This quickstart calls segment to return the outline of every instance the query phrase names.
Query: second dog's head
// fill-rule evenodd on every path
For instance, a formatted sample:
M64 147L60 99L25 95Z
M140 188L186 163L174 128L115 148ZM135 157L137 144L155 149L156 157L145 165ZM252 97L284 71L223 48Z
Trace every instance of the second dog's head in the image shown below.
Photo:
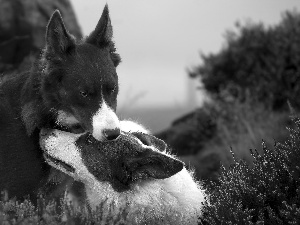
M82 40L76 40L66 29L59 11L55 11L49 21L46 34L46 45L42 59L44 67L41 85L42 98L47 107L55 111L57 115L56 121L59 125L69 127L67 126L80 125L85 131L89 131L97 140L108 139L115 139L120 133L120 128L119 121L115 113L117 104L118 84L118 77L116 72L116 68L120 61L119 55L115 52L115 48L112 39L112 29L107 4L104 9L101 17L95 29L89 36Z
M156 179L164 179L172 176L182 170L184 165L182 162L165 153L166 146L164 142L148 134L136 133L127 133L123 132L116 140L108 142L101 142L96 140L89 133L81 134L74 134L58 130L43 130L41 134L41 146L44 150L46 159L49 164L76 179L81 181L89 186L92 186L103 183L109 184L115 192L121 192L129 190L135 183L147 180Z
M101 221L114 222L119 221L124 224L196 224L201 213L201 207L204 200L204 192L199 184L185 168L183 163L168 153L164 142L150 135L139 133L123 133L115 140L107 142L96 141L90 134L75 134L57 130L42 130L39 143L45 152L44 156L48 164L79 181L67 186L65 198L66 202L81 212L93 210Z

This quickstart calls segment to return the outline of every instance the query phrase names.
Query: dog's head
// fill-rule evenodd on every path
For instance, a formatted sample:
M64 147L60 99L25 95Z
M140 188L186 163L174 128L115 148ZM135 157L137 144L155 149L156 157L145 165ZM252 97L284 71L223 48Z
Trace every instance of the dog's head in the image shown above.
M95 29L89 36L82 40L76 40L66 29L59 11L55 11L49 21L46 33L46 47L43 54L43 60L44 68L41 90L45 104L55 112L57 113L57 123L64 126L80 125L85 131L89 131L96 139L101 140L104 136L108 139L114 139L120 134L119 121L115 113L117 104L118 84L118 77L116 72L116 68L120 61L120 57L116 52L114 44L112 40L112 29L107 4L104 9L101 17Z
M107 142L101 142L96 140L89 133L81 134L75 134L57 130L42 130L41 134L40 143L44 151L44 155L47 162L53 167L69 175L74 178L92 186L104 182L111 184L113 191L120 192L128 190L136 183L143 180L160 179L164 179L172 176L182 170L184 165L182 162L172 157L165 153L166 147L164 142L150 135L139 133L123 133L115 140Z

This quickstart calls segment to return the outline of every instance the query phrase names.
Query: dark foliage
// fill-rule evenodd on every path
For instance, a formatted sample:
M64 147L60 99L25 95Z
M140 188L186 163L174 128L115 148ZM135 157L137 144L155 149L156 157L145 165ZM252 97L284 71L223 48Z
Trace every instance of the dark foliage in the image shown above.
M300 14L294 11L283 14L282 20L278 25L270 27L266 27L261 24L251 24L241 25L237 23L237 32L231 31L227 33L226 46L221 51L216 54L202 55L203 64L193 69L190 73L190 77L199 77L203 83L206 91L211 95L216 95L219 97L225 97L221 94L224 90L232 96L242 101L247 92L265 104L276 110L280 110L287 106L286 103L288 99L296 109L300 109L300 82L299 78L300 72Z
M203 224L261 224L300 224L300 169L299 165L300 159L300 145L300 120L295 118L296 128L290 130L290 138L284 143L276 143L273 149L269 149L263 143L263 155L257 153L257 151L251 153L254 159L253 167L249 167L245 161L241 160L239 161L235 159L235 163L227 170L223 168L218 184L211 184L214 190L210 194L204 207L204 211Z

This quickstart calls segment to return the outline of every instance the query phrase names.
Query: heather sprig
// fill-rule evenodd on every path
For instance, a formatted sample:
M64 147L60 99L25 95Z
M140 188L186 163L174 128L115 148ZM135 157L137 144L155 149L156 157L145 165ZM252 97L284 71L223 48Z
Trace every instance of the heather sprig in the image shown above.
M212 183L214 191L209 196L205 204L203 222L210 224L300 224L300 197L299 179L300 149L299 145L300 137L300 120L297 118L293 118L296 125L296 129L290 129L290 137L285 143L275 143L273 148L268 148L263 142L262 146L263 154L260 154L256 151L251 151L253 159L253 165L249 166L245 161L235 159L234 163L226 170L223 166L218 184Z

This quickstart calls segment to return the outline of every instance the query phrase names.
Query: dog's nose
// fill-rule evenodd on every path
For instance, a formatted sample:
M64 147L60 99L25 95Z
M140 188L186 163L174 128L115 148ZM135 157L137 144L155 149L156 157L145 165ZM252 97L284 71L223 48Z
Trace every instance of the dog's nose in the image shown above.
M120 134L120 129L118 128L114 128L116 129L107 129L103 130L103 134L107 141L108 140L113 140L117 139Z

